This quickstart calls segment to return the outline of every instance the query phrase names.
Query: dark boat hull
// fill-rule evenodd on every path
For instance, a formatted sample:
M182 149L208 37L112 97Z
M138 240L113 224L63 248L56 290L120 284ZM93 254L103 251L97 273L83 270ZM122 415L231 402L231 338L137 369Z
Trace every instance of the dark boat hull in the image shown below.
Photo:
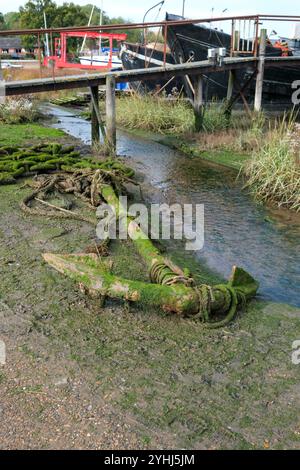
M208 49L215 48L226 48L227 55L230 56L231 39L230 35L220 31L200 25L190 25L169 26L167 39L171 54L174 59L175 63L182 63L190 61L199 61L207 59ZM278 69L280 68L266 68L264 80L264 95L263 97L265 101L291 101L291 97L293 92L292 87L293 82L300 79L300 70L296 68ZM224 72L210 74L204 77L204 96L206 100L226 98L229 74ZM253 72L252 68L247 70L236 71L237 80L241 86L249 79ZM266 56L281 56L282 51L268 44L266 52ZM185 79L185 89L188 96L192 96L192 90L190 84L194 85L194 79L190 76L189 83ZM255 80L253 80L246 94L253 98L255 89ZM166 20L177 20L183 18L167 14Z
M138 44L125 43L121 50L120 55L124 69L129 70L158 67L164 65L164 53L161 51L148 48ZM167 82L163 79L159 79L135 82L131 83L131 87L141 94L158 92L161 88L168 95L174 95L183 89L183 80L179 77L174 79L171 81ZM173 57L168 53L166 57L166 62L170 64L175 64Z

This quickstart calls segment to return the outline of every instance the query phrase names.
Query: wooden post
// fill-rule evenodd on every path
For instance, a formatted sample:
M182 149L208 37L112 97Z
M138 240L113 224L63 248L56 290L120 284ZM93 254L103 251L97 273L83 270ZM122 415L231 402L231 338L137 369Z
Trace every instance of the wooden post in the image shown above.
M195 118L195 130L196 132L200 132L203 128L204 109L203 92L203 75L198 75L200 76L196 76L195 81L194 101L193 105Z
M235 78L235 74L233 70L232 70L230 71L229 72L228 88L227 91L227 101L230 101L233 95L234 87Z
M92 86L90 87L91 97L91 133L92 143L93 145L99 143L100 139L100 135L99 124L97 114L97 108L99 105L99 101L98 86Z
M164 45L163 56L163 60L164 66L166 66L167 50L167 24L165 24L164 29Z
M5 102L5 83L3 75L2 67L1 62L1 56L0 59L0 104L4 104Z
M239 40L239 32L235 30L236 22L234 19L232 22L232 27L231 48L231 57L234 57L236 54L236 50L238 49L237 45ZM235 77L235 71L230 69L229 74L227 93L227 103L230 103L232 99L234 89ZM227 106L225 108L225 114L229 119L230 117L232 108L231 108Z
M256 112L260 112L262 107L263 84L264 79L265 61L266 46L267 36L267 30L262 28L261 32L259 52L258 71L256 82L254 109Z
M116 151L116 112L115 89L115 77L109 74L108 74L106 78L106 143L110 154L115 155Z
M42 78L42 70L41 53L41 47L40 34L38 34L38 56L39 66L40 78Z

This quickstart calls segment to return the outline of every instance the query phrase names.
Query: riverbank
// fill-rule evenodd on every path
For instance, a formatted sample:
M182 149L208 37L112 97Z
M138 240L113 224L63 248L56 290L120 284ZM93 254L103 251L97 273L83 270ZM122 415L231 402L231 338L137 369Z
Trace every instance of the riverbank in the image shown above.
M41 260L44 252L70 253L81 251L94 240L94 229L85 223L26 216L20 211L19 202L30 190L21 183L11 186L0 186L0 249L1 271L0 298L0 338L7 345L7 365L0 368L0 394L2 418L0 448L18 448L157 449L185 448L190 449L300 449L298 413L300 407L298 390L299 367L292 363L292 343L300 338L300 310L284 305L254 301L226 329L212 332L191 321L115 302L109 302L102 308L98 301L82 294L72 281L54 271ZM147 280L144 266L129 242L113 242L111 248L114 273L133 279ZM34 132L17 142L27 144L33 138L79 144L76 140L57 131L35 126ZM10 130L0 126L0 135L12 142L15 135L24 136L26 127L17 126ZM200 265L185 258L180 260L204 281ZM132 189L134 199L139 196Z

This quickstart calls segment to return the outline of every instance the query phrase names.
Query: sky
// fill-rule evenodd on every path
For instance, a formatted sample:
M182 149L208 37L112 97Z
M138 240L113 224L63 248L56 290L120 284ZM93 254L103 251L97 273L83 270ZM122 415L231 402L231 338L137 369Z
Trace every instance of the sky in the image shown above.
M200 0L185 0L185 16L191 18L207 18L212 16L219 17L223 15L233 16L234 15L244 15L260 13L269 14L296 15L300 15L300 4L299 0L287 0L283 3L272 0L253 0L244 3L239 0L213 0L210 2L203 2ZM103 0L104 9L109 16L122 16L136 22L142 21L144 15L148 8L154 5L160 0ZM146 19L149 21L162 20L166 11L176 14L181 14L182 8L183 0L165 0L165 4L157 18L158 9L151 11ZM292 36L295 28L295 24L280 23L264 24L268 30L276 29L282 35L287 35ZM11 11L16 11L20 6L25 4L27 0L0 0L0 11L4 13ZM93 3L97 6L101 6L101 0L72 0L74 3L83 5L89 3ZM72 1L70 0L56 0L56 3L61 4L65 1ZM226 9L226 13L221 13Z

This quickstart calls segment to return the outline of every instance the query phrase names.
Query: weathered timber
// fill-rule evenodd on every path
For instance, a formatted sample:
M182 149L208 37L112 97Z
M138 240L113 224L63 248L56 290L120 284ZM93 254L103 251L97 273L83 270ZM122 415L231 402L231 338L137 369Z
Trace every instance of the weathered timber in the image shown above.
M99 107L99 90L98 86L94 86L96 87L91 87L90 91L91 93L91 105L92 109L91 110L92 120L96 121L96 117L98 122L98 128L99 126L104 140L106 139L106 132L104 123L102 119ZM95 127L96 126L96 122L94 122ZM92 142L93 140L93 134L92 136ZM97 140L97 135L96 138Z
M115 94L116 80L113 75L109 74L106 79L106 144L109 155L116 155L116 105Z
M116 83L122 83L156 79L158 78L167 80L175 76L196 75L237 69L256 65L258 59L254 57L248 58L230 58L225 58L222 66L214 64L207 60L173 65L167 65L164 67L158 67L119 71L110 72L109 75L115 77ZM105 85L106 81L107 73L96 73L98 74L79 75L60 77L29 80L9 82L5 84L7 96L18 95L30 93L37 93L47 91L56 91L64 89L84 88L85 87Z
M239 306L245 306L246 302L256 295L259 285L250 275L240 268L234 267L231 278L227 284L212 286L202 285L196 286L192 278L188 277L182 270L165 259L155 247L150 239L130 216L119 200L112 186L99 182L98 188L104 200L114 208L116 216L119 220L119 230L126 230L136 247L138 252L144 260L149 271L151 283L143 283L114 276L110 270L110 265L105 264L101 259L92 255L65 255L45 254L44 259L55 269L71 278L93 294L97 294L102 298L108 297L146 304L163 309L165 311L204 320L209 328L217 328L225 326L233 319ZM219 321L214 320L216 315L223 315L223 319Z
M260 112L262 107L263 86L265 66L265 59L267 39L267 30L262 28L261 32L260 43L259 54L258 71L256 79L256 85L255 96L254 107L255 111Z
M199 298L197 292L190 288L186 288L184 285L168 286L146 283L124 279L113 275L107 270L95 255L67 255L45 254L43 256L46 262L62 274L66 275L78 283L83 285L92 295L97 293L101 296L106 296L110 298L142 303L171 312L185 315L189 314L192 315L198 313L199 309Z
M100 139L100 135L99 118L100 114L99 109L99 93L98 86L92 86L90 87L91 97L91 134L92 144L96 144L99 143Z
M195 120L195 130L196 132L200 132L203 128L203 122L205 109L203 95L203 75L200 75L195 78L194 93L194 101L193 105Z

